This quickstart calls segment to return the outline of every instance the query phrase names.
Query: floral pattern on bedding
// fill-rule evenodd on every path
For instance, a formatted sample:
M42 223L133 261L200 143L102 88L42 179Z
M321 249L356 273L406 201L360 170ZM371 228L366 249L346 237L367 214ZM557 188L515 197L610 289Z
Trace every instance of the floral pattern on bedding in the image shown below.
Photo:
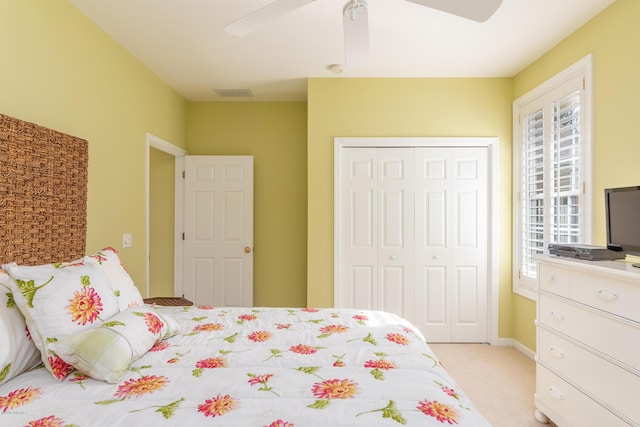
M135 361L120 383L110 384L92 379L75 372L62 382L57 382L42 368L25 373L0 386L0 425L33 426L141 426L206 425L256 427L373 426L436 426L451 425L480 427L489 425L440 364L418 330L405 320L389 313L346 309L222 308L200 307L156 307L161 312L173 316L183 329L180 334L155 344L147 353Z

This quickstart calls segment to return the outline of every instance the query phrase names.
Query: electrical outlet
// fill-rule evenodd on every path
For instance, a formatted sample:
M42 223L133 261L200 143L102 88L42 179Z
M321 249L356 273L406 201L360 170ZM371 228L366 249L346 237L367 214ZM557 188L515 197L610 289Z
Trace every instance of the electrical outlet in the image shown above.
M132 235L130 234L123 234L122 239L122 246L123 248L127 248L132 246Z

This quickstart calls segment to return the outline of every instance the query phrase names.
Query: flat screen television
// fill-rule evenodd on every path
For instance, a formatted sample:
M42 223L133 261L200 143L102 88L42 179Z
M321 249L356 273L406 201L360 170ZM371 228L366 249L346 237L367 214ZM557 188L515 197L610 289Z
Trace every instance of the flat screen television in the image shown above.
M607 237L607 248L616 251L622 251L632 255L640 256L640 186L609 188L605 190L606 231Z

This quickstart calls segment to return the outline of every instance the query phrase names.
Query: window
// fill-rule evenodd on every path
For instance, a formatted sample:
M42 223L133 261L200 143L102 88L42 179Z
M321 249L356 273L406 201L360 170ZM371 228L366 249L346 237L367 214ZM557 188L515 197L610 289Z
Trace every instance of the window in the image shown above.
M592 58L588 56L520 98L514 102L514 259L514 292L535 299L534 289L537 279L536 255L547 253L549 243L591 243L591 159L591 76Z

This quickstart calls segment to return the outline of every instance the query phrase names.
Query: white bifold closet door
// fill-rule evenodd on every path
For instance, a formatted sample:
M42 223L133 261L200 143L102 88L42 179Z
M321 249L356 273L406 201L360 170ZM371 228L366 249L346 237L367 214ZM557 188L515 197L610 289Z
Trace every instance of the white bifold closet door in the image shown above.
M447 148L411 147L407 148L343 148L341 167L339 222L340 256L338 260L337 306L390 311L407 318L420 328L429 342L488 342L487 285L488 191L487 148L481 147Z

